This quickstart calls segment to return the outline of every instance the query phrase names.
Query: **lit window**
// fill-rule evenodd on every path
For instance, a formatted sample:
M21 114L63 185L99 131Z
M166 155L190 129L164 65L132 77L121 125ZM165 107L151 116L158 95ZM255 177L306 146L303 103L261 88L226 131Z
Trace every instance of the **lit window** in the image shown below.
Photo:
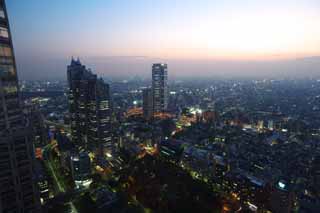
M1 56L4 57L11 57L12 55L12 50L9 46L2 44L0 46L0 58Z
M9 37L8 29L4 27L0 27L0 37L7 38Z
M5 18L5 13L3 9L4 8L0 8L0 18Z
M13 92L13 94L17 93L17 87L15 86L7 86L9 87L5 87L3 88L5 93L8 94L12 94Z
M5 75L13 75L15 74L15 70L13 66L14 65L0 65L0 76Z

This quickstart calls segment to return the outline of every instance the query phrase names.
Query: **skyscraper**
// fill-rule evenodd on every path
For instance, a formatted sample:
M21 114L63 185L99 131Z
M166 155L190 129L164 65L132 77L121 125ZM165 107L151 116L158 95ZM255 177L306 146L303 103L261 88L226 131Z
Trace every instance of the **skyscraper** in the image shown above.
M162 112L167 110L168 100L168 82L167 64L153 64L152 69L152 80L153 100L153 112L156 113Z
M143 90L143 114L144 118L148 120L152 118L153 114L153 101L152 90L151 88L147 88Z
M23 115L22 105L20 103L18 83L14 53L6 8L4 0L0 0L0 213L19 212L40 212L39 198L34 178L34 153L32 143L32 132L28 122Z
M83 65L81 63L79 59L77 60L72 59L67 71L69 87L69 107L71 122L71 133L73 142L81 149L97 152L100 154L112 152L113 148L111 140L111 115L110 102L109 85L105 83L102 79L100 79Z
M92 182L91 177L91 164L89 155L85 152L79 152L81 153L72 156L71 159L71 168L72 176L77 188L81 187L85 186L83 187L90 186L88 185Z

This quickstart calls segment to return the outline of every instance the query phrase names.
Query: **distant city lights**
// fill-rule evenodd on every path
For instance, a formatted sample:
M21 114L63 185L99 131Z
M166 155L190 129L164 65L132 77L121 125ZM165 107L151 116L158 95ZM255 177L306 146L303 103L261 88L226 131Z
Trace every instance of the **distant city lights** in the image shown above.
M190 109L190 113L195 115L198 114L202 114L202 110L198 108L195 108L191 107Z

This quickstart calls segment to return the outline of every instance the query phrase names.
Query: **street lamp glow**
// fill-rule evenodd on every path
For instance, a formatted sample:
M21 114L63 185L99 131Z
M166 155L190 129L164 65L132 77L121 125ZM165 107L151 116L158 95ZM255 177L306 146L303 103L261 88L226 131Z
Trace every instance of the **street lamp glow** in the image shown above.
M278 184L278 186L282 189L284 189L286 185L280 181Z

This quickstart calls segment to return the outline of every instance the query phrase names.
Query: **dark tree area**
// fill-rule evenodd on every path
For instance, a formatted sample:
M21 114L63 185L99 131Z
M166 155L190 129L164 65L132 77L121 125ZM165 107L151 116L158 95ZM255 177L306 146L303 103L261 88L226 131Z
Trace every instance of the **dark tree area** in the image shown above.
M121 179L122 184L126 184L128 193L132 196L135 196L138 201L147 208L151 209L155 212L163 213L176 212L214 212L221 209L220 200L206 185L199 181L194 180L190 175L173 164L169 163L157 158L148 155L144 158L133 162L129 169L122 174L124 174Z
M161 127L163 135L166 137L170 137L172 132L176 129L176 125L175 125L174 121L173 121L170 119L165 119L167 120L163 120L159 122L159 126Z

